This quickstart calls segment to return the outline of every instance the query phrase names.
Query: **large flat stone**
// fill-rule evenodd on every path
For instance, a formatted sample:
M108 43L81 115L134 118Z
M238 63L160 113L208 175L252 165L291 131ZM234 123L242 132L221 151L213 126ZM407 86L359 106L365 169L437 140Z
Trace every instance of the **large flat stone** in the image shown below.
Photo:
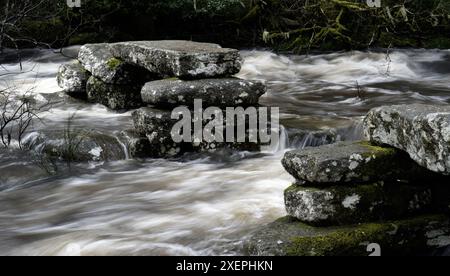
M143 105L140 93L141 86L137 85L121 85L104 83L104 82L92 76L89 79L87 83L87 97L88 101L95 103L99 103L104 105L114 110L130 109L137 108L143 106Z
M257 105L260 97L266 92L266 88L263 83L256 81L250 81L233 78L226 78L222 79L207 79L186 81L174 79L169 79L150 82L146 83L141 92L143 102L153 105L160 106L169 106L184 105L193 106L196 99L202 100L203 106L207 107L210 106L227 107L242 106L252 106Z
M289 215L309 224L321 226L326 225L340 225L353 224L372 221L379 221L393 219L400 219L408 216L420 214L431 210L433 206L433 196L431 187L423 185L414 185L398 183L376 183L372 184L349 186L335 186L318 189L313 187L302 187L297 185L293 185L285 191L285 203L286 209Z
M392 146L398 148L407 152L413 160L422 166L439 173L446 175L450 175L450 105L440 106L415 104L411 105L383 106L370 111L365 120L365 134L371 141Z
M143 68L123 61L114 57L111 52L111 48L110 44L87 44L81 47L79 52L78 59L86 70L90 72L92 75L106 83L111 84L143 84L150 80L155 79L155 76Z
M360 183L375 182L385 180L406 180L428 177L431 173L416 164L403 152L393 148L376 146L364 141L357 142L339 142L334 144L317 147L313 147L287 152L283 158L282 162L286 170L300 182L319 184L352 183Z
M169 77L190 78L207 78L232 75L238 73L241 68L242 59L238 50L223 48L216 44L200 43L189 41L176 41L167 40L163 41L146 41L124 42L112 44L112 52L115 57L120 59L143 67L153 73Z
M432 250L450 245L450 227L449 217L442 215L418 217L406 220L394 221L388 221L381 223L373 223L342 227L311 227L289 217L282 218L258 230L245 244L246 253L253 256L369 256L372 252L368 252L368 245L376 243L381 247L381 256L411 256L427 254Z
M64 92L65 92L74 96L78 96L83 97L86 95L86 85L87 81L90 76L89 72L84 69L81 64L77 60L67 64L61 65L58 71L57 76L57 80L58 86L62 88Z

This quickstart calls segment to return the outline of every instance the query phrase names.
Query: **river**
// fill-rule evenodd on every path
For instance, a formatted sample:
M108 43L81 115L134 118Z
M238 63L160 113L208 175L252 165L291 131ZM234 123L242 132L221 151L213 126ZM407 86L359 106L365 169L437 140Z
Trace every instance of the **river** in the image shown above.
M280 107L282 123L286 129L279 146L269 153L225 152L191 155L169 160L155 159L79 164L50 176L28 154L14 149L0 151L0 255L241 255L243 242L255 229L284 215L283 190L294 181L282 168L280 161L285 150L320 144L327 140L323 133L331 129L338 140L356 140L362 137L361 122L368 109L387 104L416 103L450 103L450 51L430 50L393 50L389 51L358 51L309 55L280 55L261 50L241 51L245 61L239 78L266 80L269 92L261 98L261 104ZM37 122L31 131L64 129L71 114L76 113L75 127L94 129L113 135L132 126L130 112L122 113L113 112L100 105L94 105L70 98L63 94L57 86L55 78L58 67L77 54L77 46L63 50L64 55L48 50L28 50L23 53L22 72L9 51L0 58L0 87L15 85L18 94L28 90L39 103L51 99L56 103L49 112L41 114L42 122Z

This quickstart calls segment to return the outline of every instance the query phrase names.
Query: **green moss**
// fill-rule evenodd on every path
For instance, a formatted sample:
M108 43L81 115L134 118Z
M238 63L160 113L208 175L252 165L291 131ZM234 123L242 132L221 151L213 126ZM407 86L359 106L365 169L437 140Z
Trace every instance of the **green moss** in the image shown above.
M398 153L398 150L394 149L396 148L388 147L384 147L376 145L368 141L361 141L357 143L371 151L371 153L365 154L368 156L364 156L364 153L363 156L365 158L372 157L374 154L376 157L391 156L392 156Z
M372 223L333 230L329 228L326 233L319 229L319 234L315 236L296 237L292 237L290 244L286 246L284 251L286 255L297 256L368 256L366 249L368 243L378 243L386 254L392 254L395 252L402 254L414 254L413 251L418 253L427 247L427 240L425 236L431 224L435 222L434 227L439 224L443 227L448 224L448 217L437 215L435 216L424 216L406 220L381 223ZM297 222L286 222L285 223L297 224L297 227L302 228L309 227Z
M108 60L107 63L108 68L111 70L117 69L122 63L122 61L116 58L112 58Z

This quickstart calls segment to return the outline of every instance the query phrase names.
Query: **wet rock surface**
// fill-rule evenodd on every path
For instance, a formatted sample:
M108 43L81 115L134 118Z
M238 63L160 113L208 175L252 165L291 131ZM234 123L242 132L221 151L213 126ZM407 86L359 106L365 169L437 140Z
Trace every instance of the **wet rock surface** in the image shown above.
M397 255L420 255L427 254L431 250L448 246L450 242L449 217L441 215L432 215L403 220L364 224L352 226L338 227L315 227L309 226L289 217L282 218L260 229L246 242L244 247L249 255L256 256L367 256L371 254L368 250L368 245L374 243L380 244L382 256Z
M207 79L186 81L175 79L169 79L150 82L146 83L141 92L142 96L143 102L148 104L160 106L165 106L184 105L193 106L196 99L202 100L203 105L208 106L228 107L257 105L260 97L267 91L265 85L257 81L250 81L233 78L224 78L222 79Z
M450 175L450 105L441 106L414 104L410 105L384 106L374 109L370 111L365 120L365 134L367 138L374 142L385 144L398 148L407 152L414 161L432 171L447 175Z
M124 61L142 66L151 72L167 77L192 78L209 78L213 77L234 75L240 71L242 60L238 50L223 48L216 44L192 42L193 41L175 41L168 40L164 41L145 41L123 42L112 44L112 52L115 57Z

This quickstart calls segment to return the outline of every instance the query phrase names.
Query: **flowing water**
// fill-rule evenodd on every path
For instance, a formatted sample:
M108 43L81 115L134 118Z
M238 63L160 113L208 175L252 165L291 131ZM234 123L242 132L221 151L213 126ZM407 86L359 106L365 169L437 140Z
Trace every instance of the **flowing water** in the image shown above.
M384 52L348 52L305 56L279 55L266 51L242 51L245 61L240 78L265 80L269 88L267 94L261 98L261 104L280 107L282 123L286 130L280 145L271 153L231 153L197 154L170 160L153 159L81 164L60 171L55 175L48 175L28 153L15 150L0 150L0 255L121 255L208 255L212 254L229 255L243 254L242 244L251 232L285 214L282 192L293 180L282 168L280 161L285 150L319 145L328 141L325 134L331 129L335 140L355 140L361 138L361 119L370 108L387 104L414 103L450 103L450 51L418 50L392 50L388 55ZM112 135L131 126L130 112L122 113L113 112L100 105L92 105L65 96L56 85L55 76L58 66L76 55L77 47L64 50L65 56L46 50L30 50L23 53L22 72L18 75L19 65L12 54L7 53L0 57L0 87L15 86L18 94L27 91L40 103L49 99L56 102L50 111L40 115L43 121L33 126L33 131L64 129L68 118L76 111L76 126L99 130Z

